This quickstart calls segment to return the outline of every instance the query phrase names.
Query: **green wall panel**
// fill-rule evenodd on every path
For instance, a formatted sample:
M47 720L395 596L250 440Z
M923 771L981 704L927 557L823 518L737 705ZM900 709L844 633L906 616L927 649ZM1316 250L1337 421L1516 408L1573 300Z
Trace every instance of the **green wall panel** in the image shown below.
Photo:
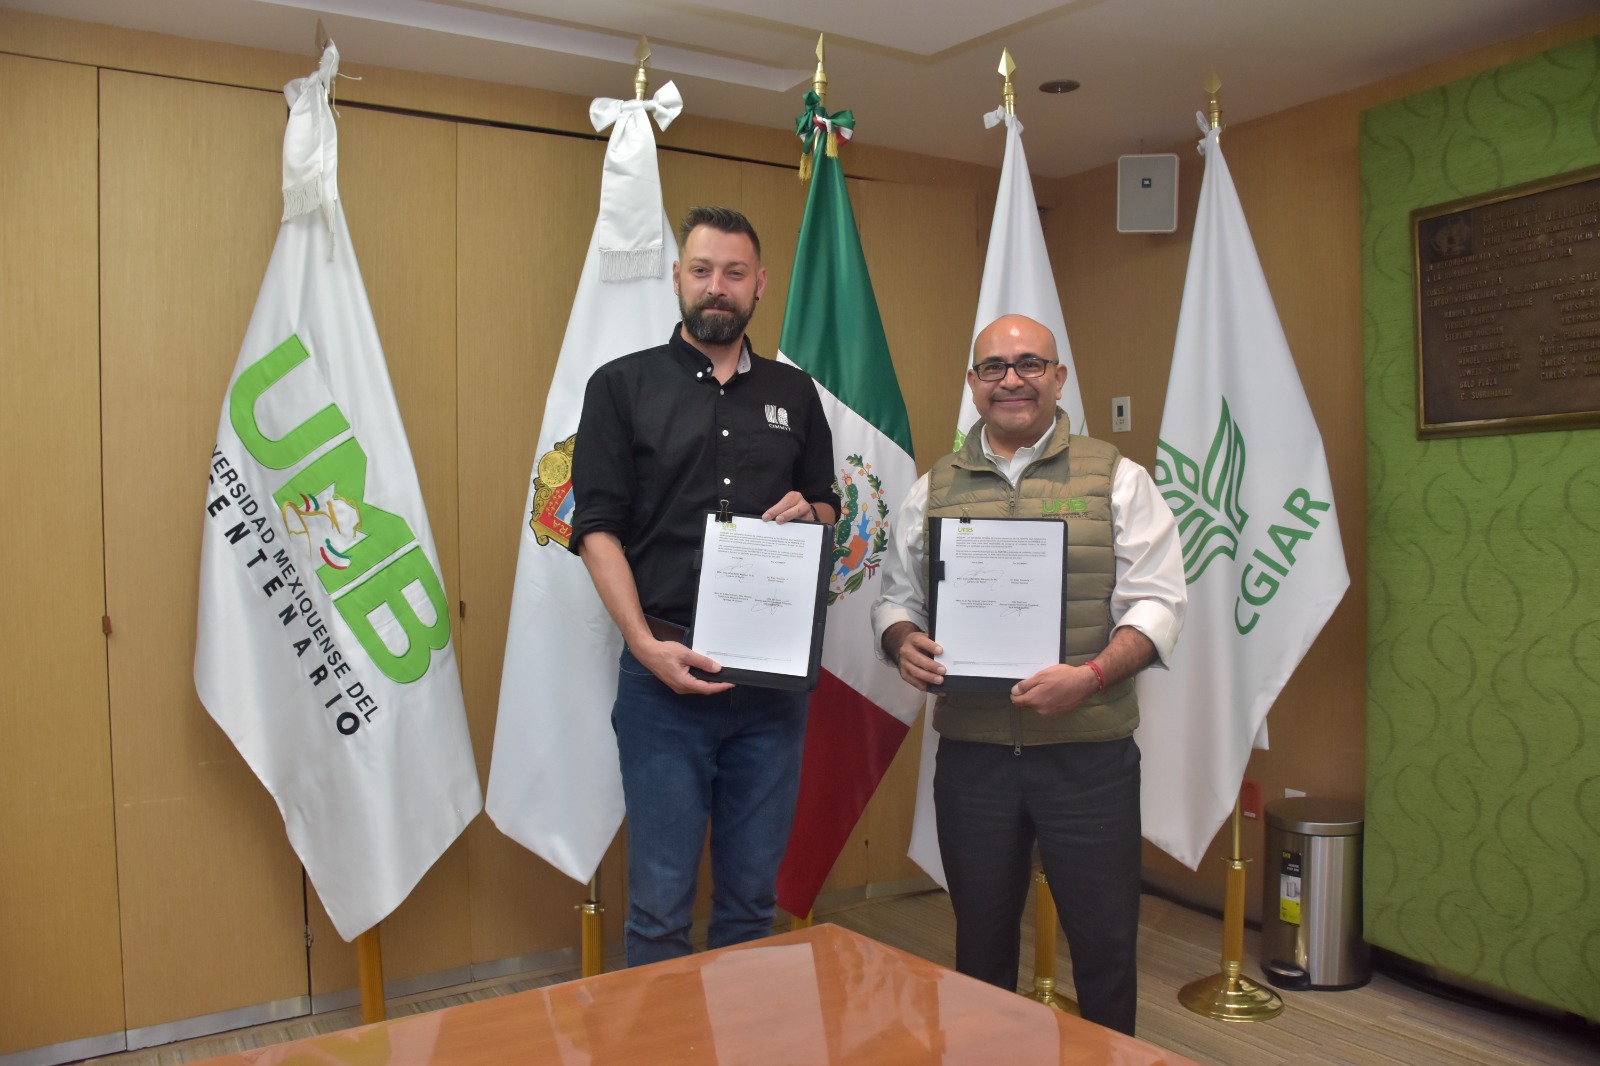
M1363 116L1361 145L1366 408L1369 512L1369 668L1365 917L1368 941L1410 958L1600 1020L1600 428L1424 441L1415 436L1414 290L1409 211L1600 163L1600 41L1598 37L1372 109Z

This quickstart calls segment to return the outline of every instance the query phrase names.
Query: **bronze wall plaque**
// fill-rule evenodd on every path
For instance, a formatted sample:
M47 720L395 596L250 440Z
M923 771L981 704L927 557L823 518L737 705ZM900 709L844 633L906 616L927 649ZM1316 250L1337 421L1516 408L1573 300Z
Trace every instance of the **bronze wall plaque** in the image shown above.
M1431 437L1600 426L1600 171L1597 167L1453 202L1414 210L1411 216L1417 296L1418 436Z

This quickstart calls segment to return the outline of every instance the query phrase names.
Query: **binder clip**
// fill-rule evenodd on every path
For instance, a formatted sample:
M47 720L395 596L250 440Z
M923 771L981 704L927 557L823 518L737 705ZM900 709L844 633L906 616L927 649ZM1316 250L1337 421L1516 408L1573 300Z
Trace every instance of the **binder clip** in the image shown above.
M730 501L723 499L719 501L719 509L717 513L716 520L719 524L728 525L732 525L733 519L730 508Z

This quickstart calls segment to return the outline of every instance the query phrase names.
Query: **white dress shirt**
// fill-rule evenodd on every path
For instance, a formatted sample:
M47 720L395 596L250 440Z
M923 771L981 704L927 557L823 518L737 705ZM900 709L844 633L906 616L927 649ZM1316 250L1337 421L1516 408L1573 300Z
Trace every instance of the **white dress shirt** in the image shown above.
M1123 456L1115 467L1110 501L1116 578L1109 605L1113 629L1131 625L1152 641L1163 669L1182 628L1187 600L1180 539L1174 517L1146 469ZM924 566L929 475L924 474L906 495L893 524L884 571L883 587L872 613L876 653L883 659L883 632L898 622L909 621L925 632L928 626ZM1031 446L1018 449L1009 460L998 455L990 447L986 428L981 439L982 450L1014 487L1054 433L1055 423Z

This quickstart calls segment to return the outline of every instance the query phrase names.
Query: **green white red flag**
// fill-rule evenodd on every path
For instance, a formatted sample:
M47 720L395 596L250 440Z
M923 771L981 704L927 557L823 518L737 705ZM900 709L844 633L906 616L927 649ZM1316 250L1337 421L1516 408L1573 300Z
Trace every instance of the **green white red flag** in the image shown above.
M845 180L834 146L850 137L855 119L847 110L830 116L812 91L796 126L811 175L777 356L805 369L815 379L832 431L842 511L835 532L821 682L812 695L800 792L793 831L778 879L778 903L791 914L808 915L822 885L918 712L923 698L875 655L870 610L876 596L892 518L917 477L909 424L861 246Z

